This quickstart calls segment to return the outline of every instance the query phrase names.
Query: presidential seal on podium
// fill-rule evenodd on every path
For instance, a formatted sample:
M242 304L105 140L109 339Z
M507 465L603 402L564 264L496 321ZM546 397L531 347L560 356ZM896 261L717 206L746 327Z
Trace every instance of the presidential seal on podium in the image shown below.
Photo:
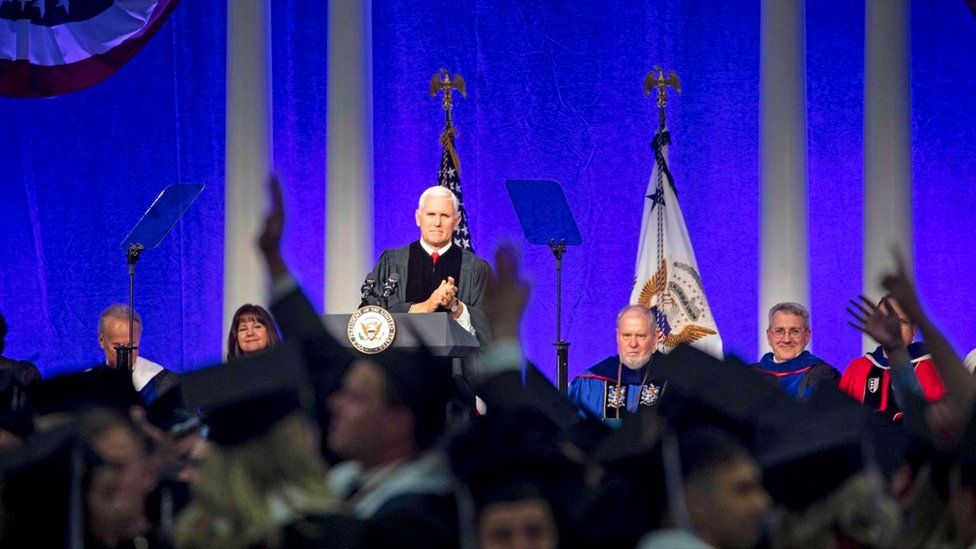
M396 325L393 317L386 309L375 305L367 305L360 308L351 315L347 324L347 337L353 347L364 354L378 354L391 346L395 338L396 332Z

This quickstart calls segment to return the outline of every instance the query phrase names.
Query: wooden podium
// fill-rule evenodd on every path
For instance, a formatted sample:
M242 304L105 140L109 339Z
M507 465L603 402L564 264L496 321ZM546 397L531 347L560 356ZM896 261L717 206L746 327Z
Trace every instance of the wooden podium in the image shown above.
M434 313L391 313L396 324L396 335L391 347L405 350L418 349L422 344L426 346L432 355L442 357L462 358L470 356L478 352L479 348L478 340L463 328L444 311ZM346 333L350 314L330 314L323 317L325 327L333 337L345 347L352 348Z

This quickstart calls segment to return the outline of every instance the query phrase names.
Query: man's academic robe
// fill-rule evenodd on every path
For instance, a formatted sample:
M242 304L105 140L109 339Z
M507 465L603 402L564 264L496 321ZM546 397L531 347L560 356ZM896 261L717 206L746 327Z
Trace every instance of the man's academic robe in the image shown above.
M459 279L455 281L458 289L457 297L470 312L471 322L482 350L491 340L490 324L485 309L485 291L491 276L491 269L487 262L467 250L461 250L461 257ZM411 246L419 246L418 241L409 245L384 251L372 272L376 279L378 288L387 281L391 274L396 273L400 276L400 282L395 293L390 297L388 311L393 312L408 312L413 302L407 300L407 288L409 284L409 263Z
M840 389L853 398L883 413L893 420L899 420L902 414L894 399L889 363L880 345L873 351L853 360L848 366L840 380ZM938 374L930 356L921 342L914 342L908 348L914 372L927 400L933 402L945 397L945 389L942 381Z
M772 352L765 354L758 364L751 365L755 370L775 381L789 395L795 399L800 399L810 396L817 386L826 383L837 383L840 377L838 371L805 349L800 355L784 362L775 362Z
M569 398L585 415L603 420L621 418L628 412L636 412L640 406L651 406L657 402L664 390L664 380L655 377L653 367L656 358L662 356L660 352L655 352L647 364L636 370L620 365L619 355L611 356L595 365L573 380L569 388ZM618 369L620 373L620 384L618 387Z

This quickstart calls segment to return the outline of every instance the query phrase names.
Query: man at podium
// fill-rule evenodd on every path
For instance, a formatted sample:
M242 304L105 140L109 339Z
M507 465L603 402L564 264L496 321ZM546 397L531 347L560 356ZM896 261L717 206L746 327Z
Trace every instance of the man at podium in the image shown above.
M392 312L422 313L443 311L448 312L463 327L478 339L480 346L483 350L491 339L490 327L485 310L484 293L492 272L487 262L452 241L453 233L460 220L458 200L449 188L434 185L421 194L415 216L421 235L419 240L405 246L384 251L373 271L373 276L382 285L395 273L400 277L400 283L390 298L388 309Z

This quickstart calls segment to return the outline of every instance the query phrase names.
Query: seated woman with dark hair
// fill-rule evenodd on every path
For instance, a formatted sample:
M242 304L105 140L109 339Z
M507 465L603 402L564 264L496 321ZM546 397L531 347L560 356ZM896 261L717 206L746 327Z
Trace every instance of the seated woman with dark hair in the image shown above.
M268 311L259 305L249 304L244 304L235 312L227 341L227 357L231 358L253 356L264 352L281 341L274 319Z

